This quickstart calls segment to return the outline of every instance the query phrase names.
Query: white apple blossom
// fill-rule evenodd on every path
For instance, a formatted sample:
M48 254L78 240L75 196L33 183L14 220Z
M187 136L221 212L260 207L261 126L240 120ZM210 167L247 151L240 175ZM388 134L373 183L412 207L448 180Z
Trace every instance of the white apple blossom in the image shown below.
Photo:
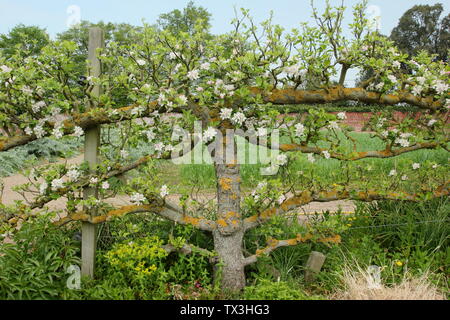
M411 133L401 133L400 136L401 138L406 139L411 137L414 135Z
M307 156L307 160L312 163L314 163L316 161L314 157L314 154L310 153L308 153Z
M438 164L433 164L432 167L434 169L436 169L438 166Z
M203 134L203 141L206 143L214 139L216 135L216 129L212 127L208 127L208 128Z
M165 146L164 143L158 142L160 143L156 143L154 146L155 151L160 152L162 152L163 151Z
M155 139L156 135L153 130L154 129L150 129L148 130L143 132L143 133L147 138L149 142L153 141Z
M33 93L33 89L29 88L31 87L25 86L23 87L22 87L21 91L26 95L31 96Z
M39 190L39 191L41 195L45 194L48 188L48 183L46 182L44 182L40 185Z
M202 63L200 66L200 69L203 70L209 70L210 68L210 63L208 62L204 62L206 63Z
M102 183L102 189L107 190L110 188L110 184L106 181Z
M98 183L98 178L96 177L92 177L89 182L94 185Z
M417 96L421 95L422 91L423 91L423 87L421 85L417 85L413 87L412 92L413 94Z
M430 127L434 125L437 121L436 119L432 119L428 122L427 126Z
M416 170L420 168L420 164L418 163L413 163L412 166L413 170Z
M301 76L305 75L307 71L305 70L300 70L301 66L299 65L293 65L285 68L284 71L288 76L292 76L294 77Z
M52 133L57 139L61 139L63 137L64 133L62 129L63 129L61 124L59 124L55 126L52 132Z
M43 127L41 127L43 126L39 124L35 127L34 128L34 133L38 139L40 139L45 136L45 131Z
M385 138L387 138L389 134L390 133L386 130L385 130L381 132L381 136Z
M345 112L341 112L337 114L337 117L339 120L343 120L347 119L346 113Z
M395 68L400 68L401 67L401 63L397 61L395 61L394 60L393 65Z
M331 155L330 155L329 151L325 150L326 151L322 151L323 156L327 159L330 159Z
M282 154L278 155L276 159L276 163L281 166L283 166L287 163L288 159L288 158L285 154Z
M29 127L27 126L24 131L27 135L31 136L33 134L33 130Z
M403 147L407 147L411 144L410 143L407 139L401 138L397 138L395 141L395 143L402 146Z
M449 85L447 84L443 81L437 80L438 81L434 81L433 84L434 88L439 95L446 93L449 89Z
M286 197L283 195L281 195L277 200L278 204L282 205L281 204L286 200Z
M416 78L416 79L418 83L422 86L425 84L426 78L421 76L419 77Z
M178 98L183 105L186 105L188 101L187 97L184 95L180 95Z
M267 136L268 130L267 132L267 128L263 127L259 127L261 128L258 128L256 132L256 136L259 137Z
M164 198L168 195L169 195L169 193L167 185L163 185L160 190L160 195L163 199Z
M142 59L140 59L136 61L139 66L143 66L146 65L146 61Z
M395 84L396 82L397 84L397 78L393 75L388 75L388 77L387 77L391 82Z
M1 67L0 65L0 70L4 73L9 73L14 69L7 67L9 66L3 65Z
M74 168L70 170L67 173L67 175L70 181L77 181L79 178L81 174L76 168Z
M227 84L229 85L224 85L224 89L231 92L232 91L235 89L235 86L231 84Z
M258 182L258 186L257 184L256 190L260 190L267 186L267 182L265 181L263 181L259 183Z
M45 102L44 101L40 101L32 105L32 108L33 112L37 113L38 112L44 107L46 106Z
M397 175L397 171L394 169L393 169L389 172L389 176L396 176Z
M142 204L146 200L145 196L139 193L135 193L130 197L130 201L138 205Z
M295 125L295 135L300 138L304 135L305 131L305 126L303 124L299 123Z
M403 175L401 178L402 181L407 181L409 179L407 175Z
M63 179L54 179L51 184L52 190L55 191L59 189L63 188L64 184Z
M84 135L84 131L81 127L77 126L75 126L74 130L74 134L76 137L80 137Z
M177 56L174 52L170 52L169 55L169 59L172 60L173 60L177 58Z
M191 80L194 81L192 80L197 80L199 77L199 71L197 70L192 70L187 73L187 77Z
M238 112L236 113L235 113L231 120L235 124L241 125L245 122L246 118L246 117L242 112Z
M166 145L164 149L166 151L170 152L176 149L175 148L175 147L171 145Z
M337 122L336 121L332 121L328 124L330 125L328 126L330 129L339 130L340 128Z
M376 127L378 128L382 128L384 124L384 122L388 119L384 118L380 118L377 123Z
M375 89L379 91L383 89L384 85L384 84L385 83L382 82L378 83L375 87Z

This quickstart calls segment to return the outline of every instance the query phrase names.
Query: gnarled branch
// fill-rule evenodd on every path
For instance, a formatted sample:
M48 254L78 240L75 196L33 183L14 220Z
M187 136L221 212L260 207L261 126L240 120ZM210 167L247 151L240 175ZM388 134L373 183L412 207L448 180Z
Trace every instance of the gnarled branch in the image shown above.
M327 202L341 200L355 200L369 202L377 200L397 200L417 202L422 200L425 194L426 193L417 193L413 194L404 192L393 192L381 193L373 190L365 191L342 191L333 190L329 191L322 191L314 193L314 194L309 191L304 191L284 201L280 206L269 208L258 214L249 217L244 220L244 226L245 230L248 230L258 226L266 222L275 215L280 215L310 203L314 201L319 202ZM448 181L432 192L432 197L437 198L447 196L450 192L449 188L450 180Z
M120 217L129 214L149 212L156 214L164 218L183 225L192 225L201 230L208 231L213 231L217 227L215 222L201 217L194 217L183 214L182 210L175 205L166 202L164 205L155 204L137 205L126 206L110 211L105 214L93 217L83 211L68 216L56 222L56 225L62 225L74 221L78 221L89 222L93 224L99 224L110 220L115 217Z
M250 92L255 95L261 95L265 102L281 105L288 104L309 104L307 103L320 104L344 101L357 101L371 104L394 105L401 103L407 103L423 109L430 109L434 110L443 107L443 101L435 100L432 96L426 97L418 97L406 91L401 91L397 94L385 94L376 92L368 91L363 88L345 88L341 86L319 90L305 90L283 89L274 89L268 92L255 87L250 88Z
M304 236L300 234L297 235L296 238L284 240L269 239L266 247L262 249L257 250L255 254L248 257L244 259L244 265L248 265L257 262L257 259L265 255L268 255L275 250L281 247L292 246L309 241L309 240L313 239L313 235L309 233ZM318 242L327 243L340 243L341 239L340 235L335 235L335 236L317 239Z

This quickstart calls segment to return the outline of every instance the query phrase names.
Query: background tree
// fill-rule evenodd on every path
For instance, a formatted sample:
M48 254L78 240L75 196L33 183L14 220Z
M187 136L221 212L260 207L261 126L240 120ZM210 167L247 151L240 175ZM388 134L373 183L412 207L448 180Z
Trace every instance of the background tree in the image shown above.
M400 19L398 24L392 31L390 37L401 50L411 55L417 55L421 50L425 50L431 54L437 54L438 59L447 61L448 57L449 40L450 32L450 15L441 18L444 9L442 4L438 3L434 5L416 5L404 13Z
M36 26L26 26L22 24L19 24L12 29L8 34L4 34L0 35L0 51L3 56L9 57L16 53L18 50L23 51L27 55L37 55L43 47L49 44L50 40L48 35L45 29L40 28Z
M174 10L168 13L162 14L159 17L157 24L162 30L166 30L174 34L178 34L181 32L186 32L192 35L195 31L195 27L197 23L197 20L202 20L201 25L204 30L209 30L211 26L210 22L211 18L211 13L206 9L200 6L195 6L194 1L190 1L187 5L182 11L177 9Z

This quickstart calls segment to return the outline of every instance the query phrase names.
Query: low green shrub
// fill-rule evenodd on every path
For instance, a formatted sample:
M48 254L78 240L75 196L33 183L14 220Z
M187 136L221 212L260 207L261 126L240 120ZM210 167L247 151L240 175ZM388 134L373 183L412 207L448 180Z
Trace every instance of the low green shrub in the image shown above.
M0 299L69 299L77 295L77 291L67 289L67 281L70 275L66 272L70 265L80 265L79 250L75 243L64 229L54 226L47 215L41 216L24 223L19 231L14 234L13 239L14 243L0 243Z
M271 280L261 279L257 284L253 286L249 286L244 289L243 297L247 300L322 300L324 297L316 296L311 296L302 291L300 287L294 283L281 281L277 282L269 281Z
M49 160L55 158L68 158L76 155L79 151L83 144L83 139L69 136L66 136L59 140L49 138L45 138L34 141L24 146L17 147L9 151L1 152L0 157L0 161L2 164L0 167L0 177L3 177L11 175L19 171L31 166L40 160L45 159Z

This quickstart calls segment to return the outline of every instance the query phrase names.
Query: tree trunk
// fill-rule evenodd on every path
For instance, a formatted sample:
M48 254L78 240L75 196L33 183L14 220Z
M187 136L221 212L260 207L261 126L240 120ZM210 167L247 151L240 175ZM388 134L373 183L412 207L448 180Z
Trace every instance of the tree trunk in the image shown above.
M244 231L240 208L240 184L241 180L240 175L240 167L237 163L235 144L234 137L227 137L229 144L234 148L229 152L223 152L227 149L216 150L215 161L215 168L217 180L217 197L218 201L217 216L217 222L218 226L217 230L213 232L215 250L218 254L221 263L222 263L221 286L223 290L239 291L245 287L244 258L242 247L243 241ZM220 143L224 148L226 144Z
M213 232L215 250L218 254L222 266L220 270L220 274L215 274L221 278L219 278L221 286L222 290L236 292L242 290L245 286L244 258L242 248L242 242L244 233L242 229L233 234L226 236L217 231Z

